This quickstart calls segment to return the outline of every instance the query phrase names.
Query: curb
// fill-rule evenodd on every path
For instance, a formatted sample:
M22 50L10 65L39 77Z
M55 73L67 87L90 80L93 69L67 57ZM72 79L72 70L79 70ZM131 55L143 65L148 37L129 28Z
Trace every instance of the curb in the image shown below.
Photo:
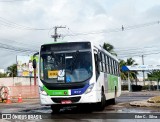
M148 102L151 103L160 103L160 96L154 96L156 97L152 97L148 99Z

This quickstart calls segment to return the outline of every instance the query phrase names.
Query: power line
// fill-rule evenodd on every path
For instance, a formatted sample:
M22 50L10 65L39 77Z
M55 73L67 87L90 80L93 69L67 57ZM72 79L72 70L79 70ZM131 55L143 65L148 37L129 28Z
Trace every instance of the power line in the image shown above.
M132 51L137 50L143 49L150 48L148 49L153 48L158 48L160 47L156 45L158 44L154 45L153 45L142 47L129 47L125 48L127 47L121 48L116 48L115 51L123 51L121 52L125 51L123 52L128 51L134 50Z
M11 28L25 30L36 30L34 31L38 30L37 31L49 30L52 28L37 28L29 27L22 25L16 23L8 20L4 18L0 17L0 21L1 25Z
M39 52L37 50L33 50L25 48L22 48L10 45L2 43L0 43L0 48L4 49L9 50L20 52Z
M134 25L132 26L126 26L126 28L123 24L122 27L111 29L107 30L103 30L99 31L89 32L77 33L65 35L63 36L80 36L84 35L97 34L106 33L117 32L129 30L141 28L150 26L158 24L160 24L160 23L159 19L158 21L151 22L143 24Z
M139 53L147 52L151 52L149 53L154 52L158 52L160 50L158 49L154 50L145 50L141 51L139 50L135 51L123 52L118 52L119 55L125 55L128 54L126 55Z
M137 57L138 55L138 57L142 55L140 54L134 54L136 55L132 55L128 56L130 55L118 56L122 58L129 57ZM143 53L144 56L148 55L159 54L160 54L160 52L154 52L152 53Z
M30 1L28 0L0 0L0 2L19 2L26 1Z
M84 37L79 38L78 36L78 39L83 40L90 40L88 38ZM74 34L73 30L69 29L68 28L68 33L73 34ZM73 39L74 41L76 37L74 36L67 36ZM65 36L64 35L64 37L65 37Z
M2 38L0 36L0 42L6 42L5 44L9 43L10 44L11 43L17 45L15 46L21 45L19 46L24 46L24 45L29 47L38 48L37 44L33 42L31 43L24 43L13 40ZM4 44L5 43L3 43L3 44ZM12 46L13 46L13 45L12 44Z

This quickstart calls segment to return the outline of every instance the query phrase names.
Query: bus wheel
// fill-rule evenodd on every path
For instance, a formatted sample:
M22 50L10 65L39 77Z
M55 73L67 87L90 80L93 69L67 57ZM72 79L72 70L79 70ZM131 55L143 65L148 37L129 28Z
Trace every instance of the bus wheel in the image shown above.
M56 105L51 105L52 113L58 113L60 110L60 106Z
M109 102L111 105L115 105L115 98L111 99L110 98Z
M106 103L106 99L103 89L101 92L101 102L97 104L97 110L101 111L104 110Z

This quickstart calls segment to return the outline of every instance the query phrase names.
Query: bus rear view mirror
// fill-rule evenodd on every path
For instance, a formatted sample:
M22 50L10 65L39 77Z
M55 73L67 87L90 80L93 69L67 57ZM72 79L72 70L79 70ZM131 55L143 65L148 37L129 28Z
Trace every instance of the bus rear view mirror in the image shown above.
M34 59L33 62L33 68L35 69L37 64L36 61L36 59Z

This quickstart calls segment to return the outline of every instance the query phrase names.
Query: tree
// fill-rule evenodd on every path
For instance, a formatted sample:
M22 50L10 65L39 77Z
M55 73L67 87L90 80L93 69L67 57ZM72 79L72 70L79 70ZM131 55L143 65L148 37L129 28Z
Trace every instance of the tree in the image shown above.
M16 77L17 75L17 64L14 64L8 67L7 68L8 71L6 72L8 73L10 77Z
M103 46L104 49L113 55L117 56L117 55L114 51L114 46L108 43L104 43Z
M135 63L135 60L131 58L128 58L126 62L126 65L130 66L131 65L137 65L137 63Z
M146 75L148 75L148 79L151 80L160 80L160 70L156 70L158 71L155 70L151 71L151 72Z
M122 70L122 66L126 66L137 65L137 63L135 63L135 60L131 58L128 58L125 62L124 60L120 60L119 66L120 64L120 70L121 68ZM129 78L132 80L130 81L134 80L137 80L137 76L138 72L136 71L130 71L129 74ZM126 72L124 72L121 70L121 76L122 80L127 80L128 76L128 73Z
M126 80L128 76L127 73L122 71L122 66L125 66L126 64L127 63L123 60L120 60L119 64L120 68L120 75L122 80Z
M130 79L132 80L136 79L137 81L137 76L138 72L136 71L130 71L129 74ZM133 65L137 65L137 63L135 63L135 60L131 58L128 58L126 62L126 65L129 66Z
M7 77L7 74L5 73L0 73L0 78L5 77Z

